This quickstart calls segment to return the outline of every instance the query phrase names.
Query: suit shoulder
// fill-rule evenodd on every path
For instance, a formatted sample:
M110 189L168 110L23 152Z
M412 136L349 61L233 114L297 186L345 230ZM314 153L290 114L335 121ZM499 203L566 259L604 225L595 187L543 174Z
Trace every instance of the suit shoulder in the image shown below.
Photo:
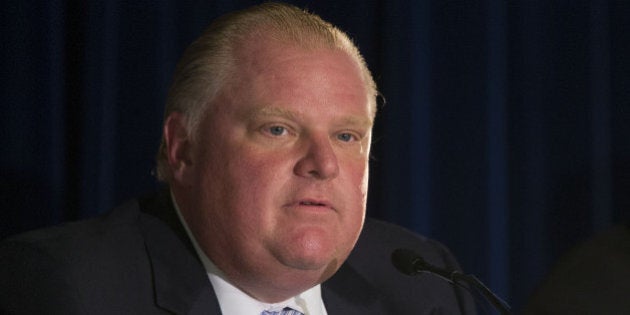
M0 278L4 280L0 290L0 312L72 314L85 313L86 306L82 302L93 286L107 289L116 277L130 277L143 271L136 267L148 265L143 255L143 240L136 222L140 216L136 202L129 202L100 217L28 232L8 238L0 242Z
M10 237L0 242L0 274L25 275L31 273L40 273L66 275L71 279L74 275L78 279L82 278L81 273L91 274L99 266L121 259L142 247L143 241L136 223L139 217L136 202L129 202L100 217L79 221L67 223L57 226L36 230Z

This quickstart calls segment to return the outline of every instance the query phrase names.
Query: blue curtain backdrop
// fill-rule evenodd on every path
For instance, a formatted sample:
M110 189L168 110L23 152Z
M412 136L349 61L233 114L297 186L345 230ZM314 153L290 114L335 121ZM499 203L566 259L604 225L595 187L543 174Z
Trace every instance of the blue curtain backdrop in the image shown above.
M362 49L386 100L376 123L368 214L397 223L444 242L458 256L464 269L485 281L488 286L519 308L562 252L594 233L626 218L630 204L630 140L630 6L623 1L424 1L368 0L344 1L292 1L308 8L348 31ZM215 16L259 1L105 1L4 1L1 11L2 123L0 238L30 229L98 215L125 200L157 188L151 173L159 140L164 99L173 68L185 46L192 41Z

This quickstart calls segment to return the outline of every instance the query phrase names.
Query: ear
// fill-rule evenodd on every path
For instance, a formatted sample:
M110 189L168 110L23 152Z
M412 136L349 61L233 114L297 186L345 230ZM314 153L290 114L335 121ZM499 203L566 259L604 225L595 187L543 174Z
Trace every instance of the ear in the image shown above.
M172 112L165 120L163 134L166 145L166 153L173 181L181 183L185 182L187 174L192 165L192 146L187 128L186 119L182 113L178 112Z

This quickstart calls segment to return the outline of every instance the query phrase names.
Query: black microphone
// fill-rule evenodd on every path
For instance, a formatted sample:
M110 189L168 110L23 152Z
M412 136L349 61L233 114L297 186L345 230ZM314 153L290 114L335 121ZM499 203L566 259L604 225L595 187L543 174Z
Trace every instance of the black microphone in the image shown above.
M401 248L394 251L391 256L393 265L402 273L412 276L422 273L427 273L435 275L455 285L461 286L467 289L461 282L465 283L479 291L501 314L506 315L511 314L509 306L490 290L477 278L473 275L464 274L456 270L448 270L434 266L425 261L421 256L410 250Z

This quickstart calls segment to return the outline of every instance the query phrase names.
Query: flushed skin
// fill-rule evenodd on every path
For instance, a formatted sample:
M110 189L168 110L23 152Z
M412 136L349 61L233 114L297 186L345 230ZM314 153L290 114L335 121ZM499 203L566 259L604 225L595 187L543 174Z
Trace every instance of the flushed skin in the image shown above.
M171 114L166 121L165 136L167 140L169 162L173 170L171 185L175 198L194 235L208 257L241 289L258 299L269 302L281 301L299 293L330 277L347 257L356 242L364 220L368 177L368 162L373 116L368 90L356 62L343 51L328 49L302 49L293 45L254 40L241 50L236 73L212 102L200 125L198 139L192 142L183 129L183 117L178 113Z

